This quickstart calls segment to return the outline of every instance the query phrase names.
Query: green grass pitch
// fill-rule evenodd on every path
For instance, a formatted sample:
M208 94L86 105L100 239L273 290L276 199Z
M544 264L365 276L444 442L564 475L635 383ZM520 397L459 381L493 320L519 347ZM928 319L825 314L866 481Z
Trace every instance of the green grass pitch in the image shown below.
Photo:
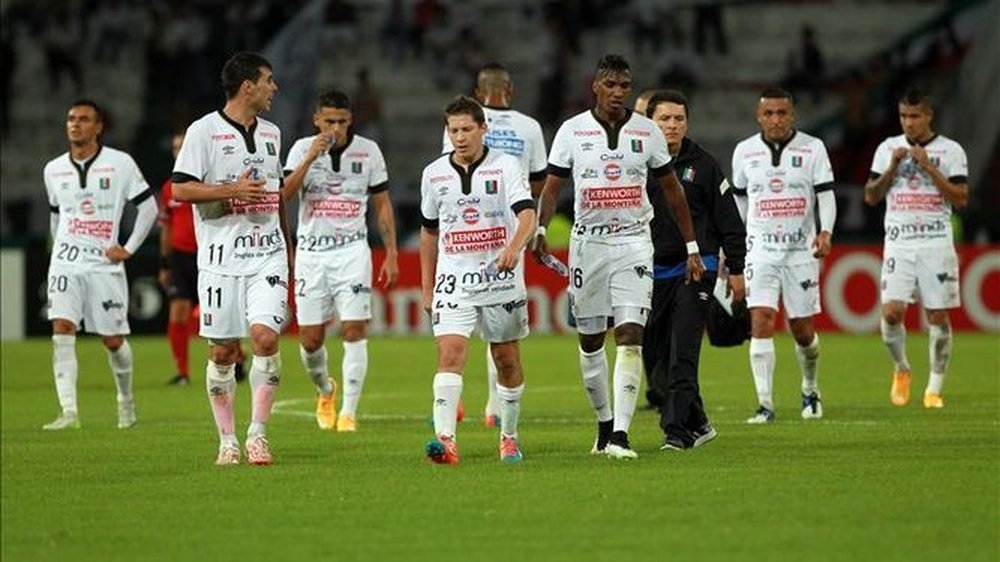
M701 450L658 452L661 437L653 413L639 411L632 425L632 441L641 458L627 463L588 455L595 427L581 384L573 337L531 337L522 346L527 383L520 425L525 462L509 466L498 462L496 432L483 427L484 345L472 344L464 394L470 419L459 425L460 466L434 466L424 458L435 358L431 338L373 338L369 345L370 367L356 435L319 432L311 416L313 392L299 361L296 340L283 338L284 375L269 433L277 464L269 467L214 467L217 441L204 389L205 344L192 343L193 386L166 387L173 368L165 338L133 338L139 426L117 431L112 377L97 339L79 340L81 431L43 432L40 427L57 415L48 339L2 344L2 559L6 562L36 561L419 560L690 560L997 561L1000 557L1000 340L997 335L957 334L943 411L924 411L919 399L927 377L926 337L911 334L908 351L914 364L914 400L904 409L889 405L890 362L877 336L822 335L820 374L826 418L805 423L799 416L799 376L790 338L779 338L775 393L778 422L764 427L743 424L756 406L745 348L703 350L701 379L705 401L720 437ZM248 386L237 390L240 440L250 411ZM331 368L339 378L340 343L330 338Z

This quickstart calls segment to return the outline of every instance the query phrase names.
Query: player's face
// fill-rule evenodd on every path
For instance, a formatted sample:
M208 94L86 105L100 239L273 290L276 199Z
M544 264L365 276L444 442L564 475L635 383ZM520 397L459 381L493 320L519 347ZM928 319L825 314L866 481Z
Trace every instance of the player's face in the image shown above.
M618 113L624 109L626 101L631 92L632 80L629 72L606 72L598 75L593 82L592 89L596 97L597 108L606 113Z
M923 141L931 136L931 125L933 114L931 110L924 104L910 105L900 103L898 106L899 112L899 117L902 130L907 138L916 141Z
M349 109L328 107L322 107L313 115L313 121L320 134L333 135L335 140L334 141L336 147L343 147L347 141L348 130L352 123L352 114Z
M278 89L278 87L271 70L266 67L260 67L257 81L251 83L250 90L250 105L259 113L270 111L273 98Z
M766 139L772 142L778 142L786 140L791 134L795 119L795 111L791 100L784 98L761 98L757 107L756 118Z
M83 105L71 107L67 115L66 128L68 138L71 144L78 145L85 145L96 142L103 129L103 124L98 118L96 110L92 106Z
M477 123L471 115L465 114L447 116L447 131L451 142L456 154L461 160L471 163L479 156L482 150L484 136L487 129L486 125Z
M171 145L173 158L176 159L180 151L183 144L184 138L184 134L173 134L171 141Z
M653 114L652 119L663 133L671 152L676 152L687 132L688 127L686 114L684 105L670 102L662 102L657 104Z

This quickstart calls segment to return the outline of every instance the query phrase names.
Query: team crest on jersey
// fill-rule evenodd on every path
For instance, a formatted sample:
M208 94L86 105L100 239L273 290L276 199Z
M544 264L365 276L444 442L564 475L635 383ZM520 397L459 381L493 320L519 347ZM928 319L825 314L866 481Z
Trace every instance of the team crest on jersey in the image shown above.
M487 180L485 183L485 190L486 194L496 194L498 191L498 182L495 180Z
M792 166L798 168L802 167L803 162L803 158L800 156L792 156L791 160Z
M213 322L213 318L211 313L203 313L202 324L205 326L212 326Z
M692 182L694 181L696 174L694 167L688 167L683 170L682 176L682 181Z
M363 169L363 165L362 162L358 162L356 161L351 163L351 170L353 174L361 174Z
M633 153L643 153L643 141L640 139L631 139L631 149Z
M276 154L276 148L273 142L266 142L265 144L268 155L273 156L277 155Z
M99 188L103 190L105 190L110 189L111 185L111 181L110 178L100 178L99 181Z

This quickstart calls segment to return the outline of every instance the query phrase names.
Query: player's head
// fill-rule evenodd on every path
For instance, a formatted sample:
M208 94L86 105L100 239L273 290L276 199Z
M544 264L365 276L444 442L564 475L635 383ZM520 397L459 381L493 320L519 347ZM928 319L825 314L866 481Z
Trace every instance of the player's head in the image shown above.
M453 147L456 156L468 163L474 162L482 152L484 136L486 131L485 115L481 106L476 100L466 96L458 96L444 109L446 130Z
M636 97L633 108L633 111L641 115L648 116L647 110L649 102L653 95L657 93L657 90L645 90Z
M249 106L259 113L270 109L272 98L278 88L274 78L271 65L264 57L256 53L248 52L239 52L232 56L224 65L221 74L221 81L227 100L231 100L239 96L243 96Z
M916 88L910 88L898 99L898 108L901 127L906 137L915 142L923 142L933 135L931 128L933 113L930 96L923 90Z
M501 107L507 107L513 94L513 83L507 69L500 63L494 62L485 65L478 71L475 95L477 100L486 105Z
M654 93L649 100L646 110L646 116L653 120L663 133L671 153L677 153L688 129L688 100L684 94L676 90L662 90Z
M106 115L103 109L95 102L89 99L79 99L71 104L67 114L66 125L67 137L71 144L77 146L83 146L98 142L105 129Z
M616 54L606 54L600 60L597 66L592 86L592 90L596 97L596 108L605 113L620 114L625 108L625 102L631 92L632 78L629 64L624 57Z
M794 100L792 94L783 88L772 87L764 90L760 95L756 111L756 119L766 140L772 142L780 142L786 140L791 136L795 118Z
M332 89L324 92L318 97L313 118L313 122L320 134L334 135L334 146L339 147L346 145L353 119L350 100L346 93L338 90Z

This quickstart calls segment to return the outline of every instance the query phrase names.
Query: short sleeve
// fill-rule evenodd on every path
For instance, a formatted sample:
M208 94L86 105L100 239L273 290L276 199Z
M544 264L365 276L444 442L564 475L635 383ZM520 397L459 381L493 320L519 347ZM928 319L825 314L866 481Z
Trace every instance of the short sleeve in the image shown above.
M430 168L428 167L423 172L421 180L421 201L420 205L422 218L424 223L437 221L439 217L439 211L436 191L431 188L430 179Z
M303 160L309 144L310 144L313 137L306 137L296 141L291 147L285 163L285 173L292 173L300 165Z
M187 130L173 170L174 174L181 174L192 177L204 182L208 174L209 166L209 159L208 140L202 129L201 122L194 122Z
M48 203L51 211L54 212L59 212L59 204L54 185L50 180L50 165L46 166L43 172L43 180L46 190Z
M968 171L968 163L966 153L959 143L954 143L954 150L947 151L947 158L944 163L947 169L942 170L949 181L956 181L960 183L967 183Z
M831 163L824 144L820 140L816 144L816 154L813 163L812 177L814 186L818 186L826 184L832 184L834 180Z
M541 127L538 122L532 122L531 131L529 141L530 145L529 162L528 172L532 174L537 174L544 173L547 167L545 142Z
M732 160L732 183L734 188L739 191L746 191L748 184L748 180L743 169L742 144L736 146L736 148L733 153Z
M891 160L891 150L887 140L879 144L879 145L876 149L871 167L871 172L879 176L883 175L889 169Z
M570 122L565 122L558 130L554 139L552 145L548 160L549 164L561 168L568 169L572 168L573 162L573 158L571 140L572 133L568 124Z
M654 170L662 168L671 162L671 158L665 138L658 129L650 133L649 140L650 155L647 163L649 168Z
M172 212L170 204L170 201L172 197L172 183L168 180L163 183L161 188L159 212L158 217L158 222L161 228L169 228L171 225Z
M450 138L447 132L447 128L446 126L443 132L442 147L442 155L454 151L453 146L450 140Z
M509 162L505 162L503 183L506 193L508 207L512 208L524 202L532 203L531 191L526 177L519 164L515 159L511 158Z
M383 155L378 145L372 142L371 159L369 169L369 174L368 187L378 186L388 181L387 166Z
M275 143L275 147L277 156L275 164L275 168L273 172L276 178L279 178L279 183L283 180L280 179L283 178L283 171L281 161L281 135L280 131L276 126L275 130L277 137L277 139Z
M128 184L127 198L134 203L137 204L154 194L145 179L134 159L130 155L125 155L125 159L127 163L127 176L126 180Z

